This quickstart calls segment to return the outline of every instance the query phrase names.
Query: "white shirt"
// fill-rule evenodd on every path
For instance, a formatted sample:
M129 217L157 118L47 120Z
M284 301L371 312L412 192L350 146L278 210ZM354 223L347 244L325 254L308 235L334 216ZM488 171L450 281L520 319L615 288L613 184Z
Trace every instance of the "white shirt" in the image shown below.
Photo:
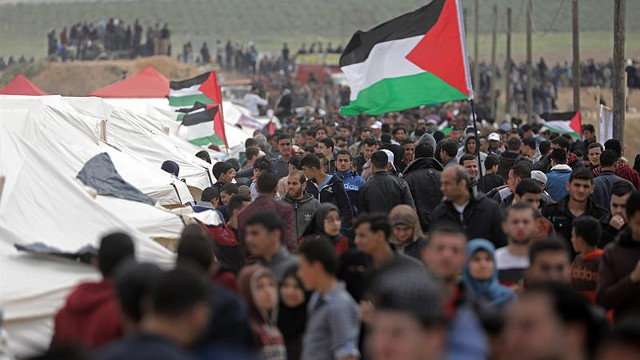
M456 210L459 214L459 216L462 223L464 220L463 214L464 210L469 203L469 201L468 201L461 205L457 205L456 203L453 203L453 205Z
M257 95L252 93L249 93L244 96L243 101L244 106L249 110L252 116L259 116L259 111L258 106L265 106L269 103L264 99Z
M498 270L513 269L527 269L529 266L529 260L528 256L518 256L514 255L509 252L508 247L505 246L496 250L495 255L496 263L496 267Z

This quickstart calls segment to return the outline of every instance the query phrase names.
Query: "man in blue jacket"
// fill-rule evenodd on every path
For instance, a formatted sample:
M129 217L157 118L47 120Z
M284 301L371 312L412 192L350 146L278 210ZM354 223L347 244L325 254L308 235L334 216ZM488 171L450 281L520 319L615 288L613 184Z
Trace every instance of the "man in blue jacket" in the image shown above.
M336 159L336 175L340 177L344 184L344 188L350 200L354 215L358 213L359 204L358 203L358 194L361 187L366 181L352 169L352 158L350 153L344 149L337 152Z
M550 153L550 158L552 167L550 172L547 175L547 181L546 190L554 201L557 202L563 199L568 195L568 191L566 185L569 181L572 171L571 167L567 163L567 153L562 149L555 149Z

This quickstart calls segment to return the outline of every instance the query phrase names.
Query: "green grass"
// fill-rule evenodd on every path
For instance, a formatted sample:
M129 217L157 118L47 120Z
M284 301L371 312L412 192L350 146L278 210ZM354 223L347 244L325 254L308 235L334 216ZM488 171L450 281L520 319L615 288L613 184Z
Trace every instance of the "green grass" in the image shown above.
M173 32L174 53L184 41L191 40L198 46L205 40L212 44L217 39L232 39L243 42L253 40L262 49L278 49L284 40L296 47L301 43L321 40L345 43L355 30L369 28L385 20L416 8L426 0L154 0L67 2L50 0L46 3L35 2L0 5L0 55L24 55L40 57L44 55L46 44L46 32L52 28L59 28L77 21L107 19L111 17L120 17L128 23L139 17L145 24L168 21ZM553 54L558 53L568 53L570 21L570 0L534 0L536 39L536 52ZM586 32L583 37L583 51L610 54L610 34L612 27L612 1L592 0L581 0L582 30ZM524 0L481 0L480 18L481 32L488 33L492 23L492 5L497 3L500 7L500 29L504 28L504 13L507 5L513 8L514 32L524 31ZM640 14L640 1L627 1L629 50L638 50L638 36L640 25L631 14ZM472 0L463 0L464 5L469 9L468 28L471 35ZM520 53L517 46L524 43L522 36L515 36L516 55ZM488 38L483 36L483 49L488 49Z

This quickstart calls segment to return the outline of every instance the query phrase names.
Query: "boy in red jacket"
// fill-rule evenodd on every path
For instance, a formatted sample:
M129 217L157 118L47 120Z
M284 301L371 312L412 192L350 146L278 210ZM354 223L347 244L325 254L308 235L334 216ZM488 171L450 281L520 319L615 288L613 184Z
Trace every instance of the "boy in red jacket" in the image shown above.
M599 242L602 234L601 224L596 219L590 216L583 216L578 218L574 222L572 232L571 242L574 249L578 254L571 265L571 284L573 289L583 294L591 303L595 304L596 295L596 291L598 283L598 275L600 260L603 254L603 250L596 248Z
M52 347L68 344L82 345L91 349L95 349L114 340L118 339L123 336L122 321L114 287L111 278L117 266L127 259L134 256L134 246L132 240L126 233L112 233L102 238L97 258L97 266L102 275L102 280L98 282L89 282L78 285L68 297L64 305L57 313L54 320L54 332L51 344Z

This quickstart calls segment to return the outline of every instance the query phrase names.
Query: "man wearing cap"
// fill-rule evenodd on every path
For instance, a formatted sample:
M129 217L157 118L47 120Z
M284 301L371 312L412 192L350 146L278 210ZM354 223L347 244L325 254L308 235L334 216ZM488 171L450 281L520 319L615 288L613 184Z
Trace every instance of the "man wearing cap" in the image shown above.
M390 151L381 150L374 153L371 158L371 163L373 175L367 181L360 189L359 199L360 211L370 213L374 212L389 213L391 209L397 205L404 204L415 207L414 201L407 183L398 177L392 175L388 170L394 169L393 160L389 155Z
M488 137L489 145L488 154L494 154L499 155L501 154L500 147L500 143L501 139L499 134L495 132L491 132Z

